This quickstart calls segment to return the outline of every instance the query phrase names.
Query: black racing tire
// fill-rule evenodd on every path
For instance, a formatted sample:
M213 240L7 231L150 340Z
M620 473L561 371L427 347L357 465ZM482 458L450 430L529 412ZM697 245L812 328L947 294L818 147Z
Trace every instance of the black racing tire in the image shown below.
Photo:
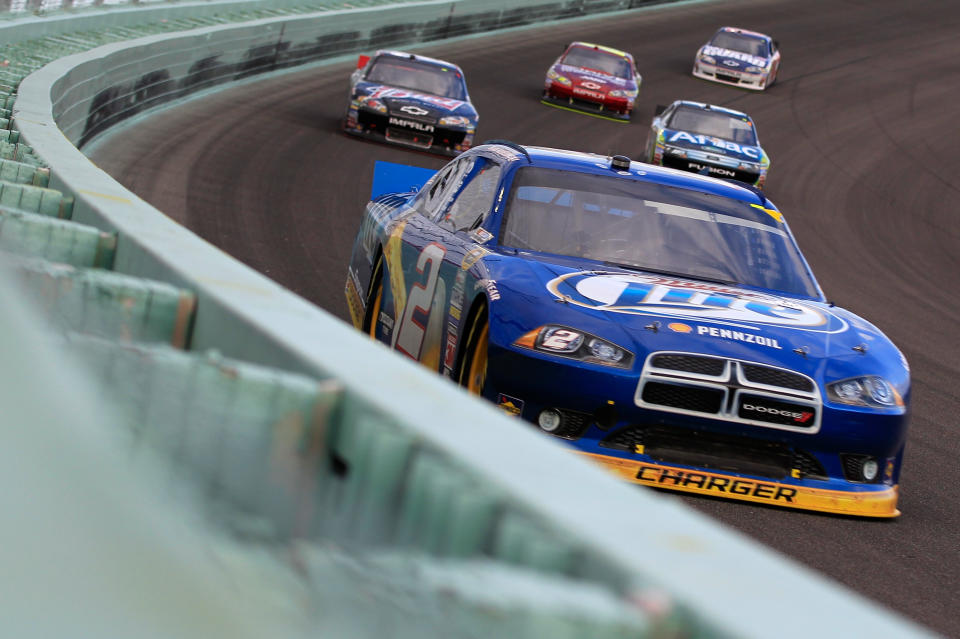
M471 321L466 333L465 349L457 377L458 383L474 395L481 395L486 382L487 372L487 351L489 335L489 324L487 312L485 308L479 311Z
M362 329L366 333L372 338L376 339L375 335L376 321L381 309L383 293L383 258L381 254L376 261L371 279L366 302L366 311L364 317Z

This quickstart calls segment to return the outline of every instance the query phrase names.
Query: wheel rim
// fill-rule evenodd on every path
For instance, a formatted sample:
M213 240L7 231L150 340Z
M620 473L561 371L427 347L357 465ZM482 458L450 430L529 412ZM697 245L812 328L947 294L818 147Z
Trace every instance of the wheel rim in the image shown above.
M470 393L478 395L482 392L486 376L487 368L487 350L488 326L485 322L480 332L475 341L467 380L467 389Z

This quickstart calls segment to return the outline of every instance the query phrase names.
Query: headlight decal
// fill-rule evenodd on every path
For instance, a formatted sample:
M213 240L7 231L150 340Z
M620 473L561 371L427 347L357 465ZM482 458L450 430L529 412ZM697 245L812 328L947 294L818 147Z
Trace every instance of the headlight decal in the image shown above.
M903 407L904 403L900 394L892 384L880 376L872 375L867 375L838 381L826 385L828 400L838 403L857 406L883 408Z
M549 354L579 360L584 362L624 368L629 368L633 361L633 354L620 346L586 332L559 325L544 325L525 334L514 341L514 345Z

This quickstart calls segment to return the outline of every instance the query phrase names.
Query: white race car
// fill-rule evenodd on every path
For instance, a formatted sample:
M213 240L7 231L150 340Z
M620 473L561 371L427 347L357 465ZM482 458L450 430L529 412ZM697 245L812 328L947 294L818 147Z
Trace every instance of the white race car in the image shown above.
M722 27L713 36L698 52L693 67L693 75L699 78L753 90L764 90L777 80L781 55L777 41L764 34L732 27Z

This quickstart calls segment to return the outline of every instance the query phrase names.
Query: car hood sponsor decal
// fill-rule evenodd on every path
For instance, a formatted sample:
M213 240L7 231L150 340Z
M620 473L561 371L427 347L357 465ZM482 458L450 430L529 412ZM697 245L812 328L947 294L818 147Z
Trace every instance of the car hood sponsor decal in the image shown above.
M755 56L746 53L718 47L710 45L707 45L702 49L701 54L715 57L719 63L725 60L740 62L739 66L752 66L765 67L769 59L763 57Z
M664 129L663 134L666 143L680 147L702 150L708 153L715 153L749 161L758 162L763 159L763 151L760 147L744 145L728 140L680 130Z
M584 68L560 64L556 66L556 71L561 74L569 78L577 84L588 82L599 84L608 89L621 88L629 88L631 82L627 79L607 74L602 72Z
M400 88L378 85L368 85L367 94L370 98L394 101L401 101L407 105L429 105L447 111L454 111L469 103L464 101L427 94Z
M849 324L840 317L818 306L762 293L728 286L664 276L602 271L576 271L554 277L546 285L548 291L559 299L571 304L598 311L629 315L652 316L724 324L749 330L761 325L822 333L839 333L847 330Z

